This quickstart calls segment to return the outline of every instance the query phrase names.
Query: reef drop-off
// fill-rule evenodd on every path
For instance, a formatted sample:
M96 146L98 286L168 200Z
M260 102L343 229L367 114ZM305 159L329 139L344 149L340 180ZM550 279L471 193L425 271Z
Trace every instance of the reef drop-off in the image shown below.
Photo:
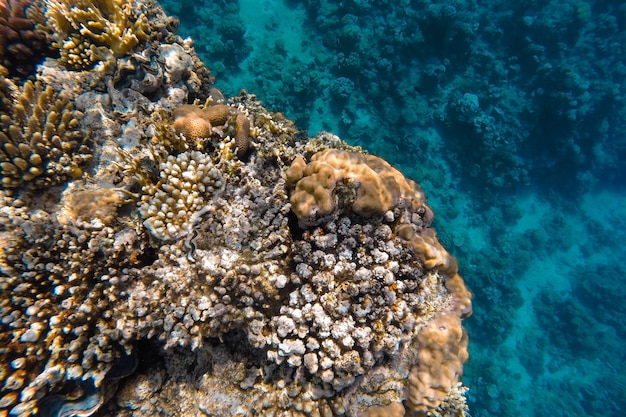
M423 189L387 162L324 132L310 139L280 114L272 113L246 91L227 99L213 87L213 79L194 51L192 41L175 36L176 22L151 1L81 1L83 8L70 7L68 2L48 0L22 5L30 10L21 23L49 40L49 51L27 81L8 59L0 69L0 173L0 289L0 409L7 416L90 414L103 409L117 415L199 415L291 416L466 415L465 388L460 381L468 354L468 337L461 320L471 315L471 294L464 285L455 260L439 242Z

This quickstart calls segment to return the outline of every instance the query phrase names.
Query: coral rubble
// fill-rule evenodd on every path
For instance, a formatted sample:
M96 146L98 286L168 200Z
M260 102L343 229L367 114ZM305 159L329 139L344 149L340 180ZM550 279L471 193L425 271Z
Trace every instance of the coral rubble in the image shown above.
M280 114L272 114L246 92L226 100L199 64L190 44L171 33L162 36L168 42L128 56L136 40L149 35L135 12L159 14L155 3L129 2L84 2L91 7L80 12L61 2L46 1L62 40L60 58L45 61L35 80L20 87L3 78L0 88L13 104L2 109L0 209L0 409L12 415L63 415L70 409L81 412L103 408L116 415L240 415L347 416L421 413L461 417L467 410L460 378L467 355L467 338L460 321L471 313L471 296L459 274L455 259L443 248L431 226L433 214L420 187L388 163L325 132L309 140ZM94 46L109 48L108 65L92 67ZM94 145L86 152L83 131ZM84 68L77 84L75 67ZM84 49L74 51L80 35Z

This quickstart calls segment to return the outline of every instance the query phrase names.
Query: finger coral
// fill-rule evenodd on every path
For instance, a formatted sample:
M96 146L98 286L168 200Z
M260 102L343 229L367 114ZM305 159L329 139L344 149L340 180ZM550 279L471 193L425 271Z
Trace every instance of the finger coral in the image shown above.
M27 81L7 112L0 112L0 162L1 186L8 188L15 188L26 182L31 182L38 187L59 183L68 178L76 178L82 175L80 166L90 159L91 151L86 145L83 134L78 127L82 113L73 109L74 105L61 95L57 94L51 87Z
M207 209L208 200L214 198L223 190L224 182L222 175L213 165L208 156L197 151L183 153L175 157L170 155L159 167L161 180L160 185L156 190L152 190L152 186L143 186L146 193L143 197L140 212L145 219L144 223L153 236L162 240L168 240L178 238L188 233L199 218Z
M120 57L128 53L141 41L147 39L148 23L143 8L143 4L133 0L80 0L76 1L62 0L45 0L47 8L45 14L48 24L52 28L55 41L52 45L59 49L62 61L72 68L79 69L89 68L109 54L115 57Z
M38 27L38 24L43 23L43 14L39 7L30 0L1 0L0 5L0 65L7 67L12 75L25 76L32 74L34 67L48 52L48 45L45 31Z

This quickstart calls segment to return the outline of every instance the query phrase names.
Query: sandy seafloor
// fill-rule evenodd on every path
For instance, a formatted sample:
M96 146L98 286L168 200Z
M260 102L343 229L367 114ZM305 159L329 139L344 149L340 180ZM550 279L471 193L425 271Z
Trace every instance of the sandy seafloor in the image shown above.
M379 1L241 1L229 13L238 14L242 35L226 53L241 52L235 59L199 39L196 44L201 56L215 72L218 86L233 94L243 88L255 93L269 108L284 112L312 134L322 129L338 132L345 140L384 156L423 186L435 211L438 231L460 261L462 274L475 295L475 315L467 321L471 339L471 356L463 381L471 387L468 396L472 416L618 416L626 409L624 305L626 246L624 140L624 46L625 14L623 2L599 1L531 2L405 1L395 3ZM453 43L428 49L428 39L446 35L450 22L416 16L443 5L456 9L449 18L460 24L468 20L478 21L471 44L462 51L492 56L486 67L469 60L448 71L449 77L434 90L422 83L413 102L391 90L388 100L358 74L369 71L381 54L381 43L393 44L393 33L387 26L406 25L405 11L413 9L427 42L386 57L397 70L387 76L381 71L374 78L394 77L387 85L397 86L403 77L423 73L426 64L460 57ZM467 123L449 130L451 121L431 114L442 109L455 89L475 94L519 120L517 127L508 120L495 127L505 132L530 132L517 139L519 154L512 156L530 173L523 181L504 180L495 187L488 177L496 172L495 163L511 164L511 155L480 158L469 141L478 140ZM488 100L487 66L524 66L524 60L544 60L554 68L564 63L590 86L610 79L619 97L602 106L599 90L588 90L597 100L586 114L564 122L556 115L578 106L575 87L557 76L540 88L569 97L569 102L545 100L553 111L547 111L536 98L541 72L510 74L492 89L510 90ZM209 33L227 39L216 26L221 17L220 6L203 6L211 16L205 24L182 13L181 34ZM340 45L341 17L352 14L360 30L357 46ZM360 54L361 67L346 72L334 61L338 52ZM339 75L355 80L348 98L334 94L332 80ZM588 162L578 165L572 161L580 156L554 151L574 142ZM508 93L528 102L528 112L507 105ZM163 2L175 14L185 10L186 2ZM390 114L405 112L408 105L416 119L390 118ZM427 154L428 167L411 164ZM481 166L477 175L469 175L468 164ZM571 124L570 129L550 129L560 123ZM283 57L271 52L278 41ZM589 71L590 62L597 62L601 70ZM548 54L561 41L562 51ZM576 131L582 126L590 127L583 135ZM303 84L299 85L298 76L309 77ZM527 53L534 41L535 53Z

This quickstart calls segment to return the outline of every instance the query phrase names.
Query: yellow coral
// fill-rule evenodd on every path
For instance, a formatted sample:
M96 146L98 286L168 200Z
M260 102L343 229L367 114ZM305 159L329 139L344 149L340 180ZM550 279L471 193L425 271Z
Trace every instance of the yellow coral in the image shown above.
M66 179L79 177L82 173L79 166L90 158L92 152L83 142L83 135L78 128L81 112L74 110L73 104L55 92L50 86L44 88L41 84L28 81L24 85L11 107L5 110L0 109L0 173L1 185L8 188L19 187L22 183L33 181L36 186L43 186L59 183Z
M46 16L49 26L53 29L55 40L53 46L59 48L62 60L71 67L76 69L89 68L109 53L116 57L120 57L126 54L142 40L147 39L147 19L138 2L133 0L46 0Z
M412 369L409 376L406 407L425 415L429 411L438 407L451 390L457 383L459 378L463 373L463 365L469 359L468 348L468 337L461 324L460 318L454 313L446 313L431 320L420 332L418 336L420 347L418 358L419 363Z
M403 224L397 227L398 235L409 242L413 251L422 259L424 266L428 269L435 269L441 272L444 276L444 281L446 288L453 296L455 303L454 309L456 313L463 317L467 317L471 315L472 311L472 294L466 287L462 278L458 273L458 264L455 257L450 254L439 242L435 231L429 228L423 229L417 234L410 224Z
M356 188L356 195L351 207L354 212L365 217L384 214L388 210L402 204L414 211L425 204L425 196L418 184L404 177L401 172L379 157L335 149L328 149L314 154L309 164L303 166L304 160L296 158L287 173L287 183L296 186L291 198L292 209L302 224L308 225L315 224L321 217L331 214L337 205L335 189L338 183L345 180Z

